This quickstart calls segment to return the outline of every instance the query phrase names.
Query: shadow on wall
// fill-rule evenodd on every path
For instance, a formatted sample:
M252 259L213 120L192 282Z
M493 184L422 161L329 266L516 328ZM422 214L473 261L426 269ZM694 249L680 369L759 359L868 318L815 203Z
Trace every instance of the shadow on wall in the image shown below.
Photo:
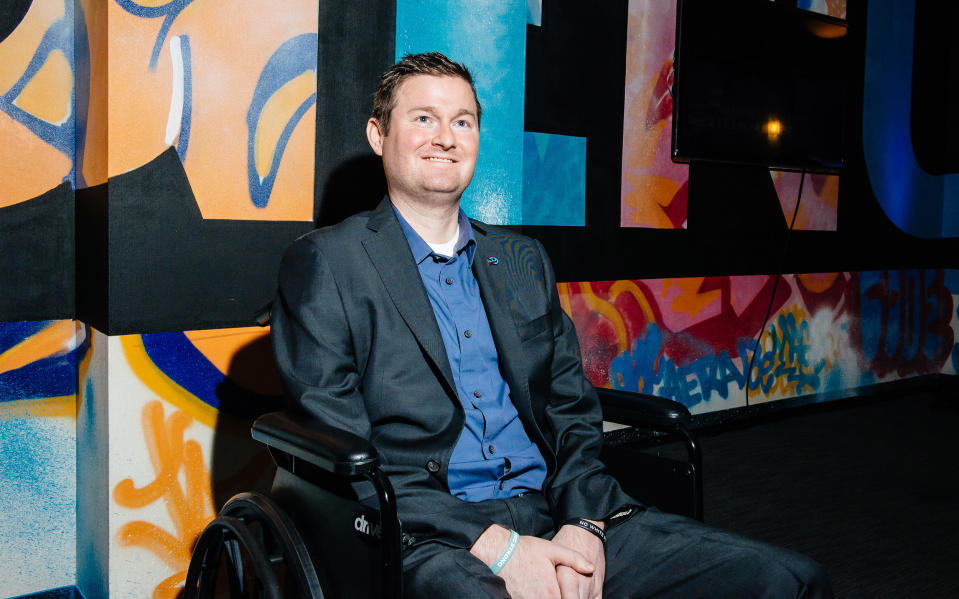
M318 208L315 220L317 227L321 227L335 224L354 214L375 208L386 192L386 182L381 161L377 155L369 154L357 155L344 161L332 171L323 189L323 195Z
M235 494L249 490L269 491L275 467L266 449L251 438L250 429L254 420L262 414L285 408L282 388L273 358L269 335L263 335L239 348L232 357L225 377L215 388L219 409L213 436L211 467L214 506L217 511ZM319 203L316 225L320 227L335 224L352 215L374 208L386 193L386 184L380 159L374 154L355 155L342 162L333 170L324 186L322 199Z
M217 512L234 494L252 490L267 492L271 486L275 467L265 447L251 438L250 431L253 422L259 415L284 408L281 385L274 365L269 335L263 335L237 350L230 363L226 378L215 388L220 405L213 437L210 472L212 484L214 507Z

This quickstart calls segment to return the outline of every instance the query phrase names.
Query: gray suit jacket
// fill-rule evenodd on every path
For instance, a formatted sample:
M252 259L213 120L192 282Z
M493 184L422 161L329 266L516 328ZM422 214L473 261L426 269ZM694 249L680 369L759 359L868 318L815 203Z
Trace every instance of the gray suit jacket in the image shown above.
M356 215L335 226L313 231L294 242L283 257L273 314L272 336L276 360L287 393L297 408L318 419L372 440L396 493L400 520L412 546L432 542L467 549L491 522L469 503L450 495L446 468L465 421L441 336L407 241L387 199L373 211ZM548 472L543 491L557 524L572 516L602 519L631 500L605 471L598 457L602 445L601 412L595 393L583 374L575 329L560 307L552 268L539 241L473 220L476 249L473 267L494 337L503 374L523 425L546 459Z

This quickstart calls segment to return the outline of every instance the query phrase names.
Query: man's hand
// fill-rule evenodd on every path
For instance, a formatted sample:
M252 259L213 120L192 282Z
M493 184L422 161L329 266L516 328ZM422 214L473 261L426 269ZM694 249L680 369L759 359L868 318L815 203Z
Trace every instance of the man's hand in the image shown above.
M552 543L571 549L584 556L594 565L594 572L590 575L578 572L563 565L557 566L557 578L561 591L562 599L601 599L605 574L605 553L602 541L595 535L577 526L564 525L553 538ZM591 521L602 529L603 522Z
M563 545L530 536L521 536L512 557L498 574L504 579L508 591L514 599L565 599L566 594L561 594L560 587L557 577L558 569L562 568L580 578L589 576L595 572L594 566L580 553ZM483 532L470 550L472 554L489 566L498 558L509 541L510 533L507 529L494 524Z

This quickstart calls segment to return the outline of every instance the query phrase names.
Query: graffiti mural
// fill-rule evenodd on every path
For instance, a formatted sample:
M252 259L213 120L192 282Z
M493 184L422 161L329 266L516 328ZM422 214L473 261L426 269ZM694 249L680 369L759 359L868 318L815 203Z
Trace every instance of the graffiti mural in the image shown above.
M0 128L4 141L0 146L0 176L4 189L0 197L0 208L34 198L66 181L76 188L84 180L75 166L77 121L74 96L76 71L75 48L85 50L82 43L75 44L74 28L76 17L82 22L82 11L74 15L76 2L72 0L35 0L11 34L0 42Z
M676 0L630 0L628 18L621 196L621 227L686 228L688 166L671 162L672 95L676 8Z
M272 366L272 355L269 343L269 329L258 327L239 328L121 336L127 361L141 379L158 395L179 406L201 422L213 426L220 409L237 416L255 417L264 411L264 406L276 406L282 397L282 388L278 377Z
M686 228L688 201L688 165L671 162L673 60L675 45L676 1L630 0L628 17L620 224L624 227ZM838 176L812 175L806 182L795 229L835 231L838 196ZM798 193L798 175L771 172L787 222L791 221ZM802 7L836 17L845 18L845 0L807 0Z
M153 553L174 573L158 583L153 592L153 598L172 598L177 596L184 583L190 559L192 544L215 514L210 487L210 477L199 443L194 440L184 440L184 431L193 421L184 411L177 410L165 417L162 401L156 400L144 405L141 424L155 478L138 489L131 478L122 479L113 489L113 498L117 505L127 509L136 510L161 501L173 523L174 532L169 531L149 521L135 520L124 523L115 534L121 547L139 547Z
M892 271L860 273L861 319L861 350L879 379L889 376L900 377L937 371L943 367L953 351L956 332L952 327L954 304L953 295L945 283L945 271Z
M786 398L838 391L854 392L857 387L920 375L956 372L959 290L959 277L955 270L905 270L785 275L776 286L774 276L734 276L559 284L561 302L576 324L588 378L595 385L656 394L678 400L697 414Z
M281 393L277 375L273 369L266 328L247 328L104 337L110 352L117 352L122 358L111 362L111 386L122 391L122 400L109 400L110 442L110 531L109 550L111 595L176 598L183 585L194 541L225 500L239 491L267 488L272 478L271 460L265 450L248 436L253 417L279 407ZM130 567L139 573L135 581L121 574Z
M75 498L76 494L76 384L77 362L86 350L85 329L68 320L33 322L0 322L0 498L0 563L4 563L4 572L0 579L0 596L13 596L73 584L76 576L75 540L76 530Z
M230 4L227 17L221 4L204 0L178 0L162 3L115 0L109 4L110 97L123 99L109 102L109 173L111 177L148 164L169 147L174 147L185 170L203 218L249 220L311 220L313 215L313 172L316 91L317 3L304 0L285 3L282 11L263 0L244 0Z
M815 230L836 231L838 222L839 175L788 172L770 169L770 173L787 226L791 225L793 230ZM802 184L800 199L800 183ZM799 204L797 213L797 200Z

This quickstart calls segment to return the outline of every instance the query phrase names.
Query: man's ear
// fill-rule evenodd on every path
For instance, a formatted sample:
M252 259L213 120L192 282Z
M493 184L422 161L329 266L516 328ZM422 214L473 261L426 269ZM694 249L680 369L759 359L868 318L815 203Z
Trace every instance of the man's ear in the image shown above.
M385 135L383 133L379 122L374 118L370 118L367 123L366 132L368 141L372 149L377 156L382 156L383 139Z

